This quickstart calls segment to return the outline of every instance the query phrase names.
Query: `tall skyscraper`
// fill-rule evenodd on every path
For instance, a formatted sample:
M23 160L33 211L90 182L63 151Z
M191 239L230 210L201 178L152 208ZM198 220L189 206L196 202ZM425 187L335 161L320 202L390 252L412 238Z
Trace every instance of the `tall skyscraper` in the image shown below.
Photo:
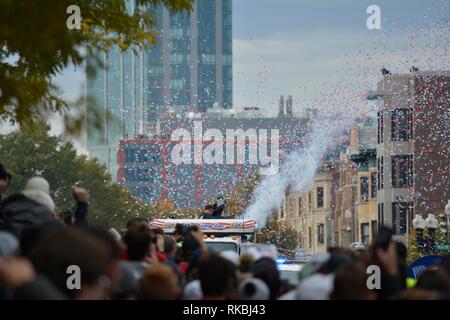
M182 115L188 112L205 112L214 106L227 109L232 107L232 0L195 0L192 12L171 13L163 6L148 8L138 8L137 1L130 0L125 3L130 14L137 10L153 10L157 21L158 44L140 52L129 51L121 53L118 48L113 48L106 53L101 53L100 57L107 68L97 70L96 76L88 76L87 85L87 92L90 100L88 110L89 124L94 118L102 126L101 130L89 126L87 134L87 146L91 157L95 157L105 164L114 177L117 166L117 144L122 137L131 137L140 134L147 134L156 128L157 119L164 116L170 110Z

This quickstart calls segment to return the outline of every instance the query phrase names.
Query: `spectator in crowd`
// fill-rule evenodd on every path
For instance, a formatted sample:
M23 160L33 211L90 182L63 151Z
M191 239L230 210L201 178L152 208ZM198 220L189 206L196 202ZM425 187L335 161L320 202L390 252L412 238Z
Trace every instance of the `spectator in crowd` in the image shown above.
M121 261L121 266L130 270L133 272L136 284L137 282L142 276L145 270L152 264L157 264L157 259L155 256L154 248L155 238L148 225L137 224L133 227L130 227L124 236L124 242L127 247L127 253L128 261Z
M16 237L10 233L4 231L0 231L0 259L7 259L15 255L19 248L19 243Z
M202 300L203 298L203 294L202 292L200 280L199 279L188 282L184 287L183 294L182 296L183 300Z
M11 182L12 176L6 169L3 164L0 163L0 209L1 207L1 203L3 200L3 195L6 190Z
M278 269L275 261L268 257L262 257L253 263L250 270L253 276L261 280L266 284L270 291L270 299L275 299L279 296L281 287L281 282Z
M148 219L140 217L128 221L124 235L112 229L108 230L100 226L90 226L87 219L89 195L85 189L73 188L73 196L76 203L74 212L65 215L64 222L58 218L47 181L39 176L28 180L23 192L8 197L3 201L1 209L0 232L0 299L119 299L168 300L180 299L191 300L223 300L227 299L256 300L278 299L285 300L357 300L390 299L410 300L448 299L450 295L450 257L446 257L438 268L427 270L420 276L414 288L406 288L407 247L389 239L385 246L380 245L361 250L357 254L349 249L333 248L326 253L312 257L298 274L299 283L295 287L282 281L275 258L265 256L253 247L240 255L233 251L216 252L207 247L200 231L192 226L177 224L174 235L166 235L162 229L151 229ZM370 290L367 286L368 275L365 267L373 263L381 267L381 290ZM4 192L10 180L10 175L0 166L0 192ZM81 272L76 276L77 266Z
M170 266L174 271L177 274L180 285L184 284L184 278L179 268L179 266L176 260L176 254L177 250L176 243L175 239L170 236L166 235L163 237L164 253L167 258L166 262L168 266Z
M270 291L265 282L259 279L255 278L250 278L243 280L239 283L238 290L238 296L240 300L268 300L270 297Z
M382 300L391 299L395 297L404 287L404 282L406 282L406 278L405 280L399 269L399 264L398 247L395 241L391 240L390 241L386 249L382 248L372 248L372 252L374 258L370 264L376 265L380 266L381 272L381 288L378 292L378 298Z
M396 298L398 300L439 300L440 298L439 294L437 292L433 291L424 290L419 288L412 288L403 291L398 294Z
M167 261L167 257L164 252L164 232L163 230L158 228L159 229L153 229L152 231L154 235L155 239L155 254L159 262L165 262Z
M112 252L106 243L86 230L71 228L51 228L40 234L30 250L30 260L36 272L36 275L45 277L51 281L62 294L71 299L105 299L109 297L109 289L112 280L108 276L108 272L111 265ZM69 287L68 271L74 272L73 287ZM67 269L71 266L75 268L71 270ZM78 283L77 276L80 277Z
M445 258L442 261L440 267L440 269L444 271L450 279L450 254L447 254Z
M205 254L200 261L198 269L199 278L201 286L204 301L205 300L223 300L231 298L234 296L234 292L236 288L236 267L229 261L216 253L209 254Z
M182 247L182 246L184 239L185 234L187 233L186 226L182 224L176 224L174 232L174 239L176 240L177 246L178 247Z
M2 224L0 228L13 233L16 237L20 238L24 228L45 223L56 219L55 204L50 195L50 188L48 183L43 177L33 177L27 181L25 188L21 193L14 194L3 200L2 207Z
M170 264L175 264L175 255L177 250L176 243L175 239L173 237L166 235L163 238L164 249L164 253L166 256L168 260L166 261Z
M55 203L50 195L50 187L48 182L42 177L33 177L27 181L26 185L23 191L19 193L11 195L3 200L0 218L0 229L10 232L20 239L25 229L48 223L56 223L58 219L63 223L70 225L84 226L88 224L87 216L88 212L88 204L89 194L85 189L76 187L72 189L75 202L75 209L73 213L68 212L64 218L57 215Z
M148 226L149 224L149 220L143 217L135 217L137 218L133 218L128 221L126 227L127 230L131 228L134 228L140 225L144 225Z
M89 201L89 195L88 191L83 188L77 187L72 187L72 194L75 201L75 208L74 212L67 211L63 218L66 225L84 226L88 225L88 218L87 220Z
M360 263L356 262L349 265L345 265L336 272L333 285L333 291L331 295L331 299L338 300L373 300L377 298L376 291L368 289L367 283L368 275L365 267Z
M148 269L144 272L143 276L139 282L138 295L138 299L149 300L171 300L178 299L181 291L177 276L173 269L166 265L161 264Z
M448 293L450 289L450 279L444 271L440 269L429 269L421 273L419 277L415 287L421 289L429 291L434 291L440 294Z
M241 275L249 274L251 269L251 266L254 261L254 257L250 254L248 253L243 253L245 254L241 254L239 258L238 269Z

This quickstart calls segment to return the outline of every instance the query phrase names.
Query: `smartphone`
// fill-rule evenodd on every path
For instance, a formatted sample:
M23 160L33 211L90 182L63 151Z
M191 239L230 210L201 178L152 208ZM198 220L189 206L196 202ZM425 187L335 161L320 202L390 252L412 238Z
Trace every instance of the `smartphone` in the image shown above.
M385 250L386 250L390 243L392 239L392 233L393 235L392 229L384 226L382 227L381 227L377 238L374 245L375 249L382 248Z

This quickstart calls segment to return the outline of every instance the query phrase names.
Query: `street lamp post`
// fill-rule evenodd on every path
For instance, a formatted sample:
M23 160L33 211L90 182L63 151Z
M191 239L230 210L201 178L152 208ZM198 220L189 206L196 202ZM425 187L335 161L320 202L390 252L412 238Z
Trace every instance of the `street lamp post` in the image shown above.
M412 222L414 228L416 233L416 240L417 246L419 251L422 252L424 251L424 237L425 221L421 215L416 213L415 217Z
M438 221L435 216L434 214L429 214L426 220L425 221L426 228L428 229L427 246L427 251L430 252L432 251L435 245L435 240L436 242L435 236L436 230L438 227Z
M448 200L447 205L445 207L445 212L446 218L445 216L446 230L445 234L446 236L446 242L448 242L449 236L450 218L450 200Z

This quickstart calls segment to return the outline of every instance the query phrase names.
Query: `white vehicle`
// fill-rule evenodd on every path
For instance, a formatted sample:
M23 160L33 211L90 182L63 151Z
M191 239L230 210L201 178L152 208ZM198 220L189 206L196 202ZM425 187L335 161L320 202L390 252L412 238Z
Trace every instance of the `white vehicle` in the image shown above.
M174 234L176 224L181 224L187 226L197 226L202 233L205 242L209 248L220 252L232 250L240 254L241 243L246 242L251 242L255 241L256 231L256 221L253 219L155 219L152 223L152 228L162 228L166 234Z
M297 285L299 282L299 273L302 269L303 268L303 264L278 264L278 268L280 275L281 280L286 280L289 284L293 285Z
M350 246L351 249L356 250L364 250L366 247L364 243L358 242L353 242Z

